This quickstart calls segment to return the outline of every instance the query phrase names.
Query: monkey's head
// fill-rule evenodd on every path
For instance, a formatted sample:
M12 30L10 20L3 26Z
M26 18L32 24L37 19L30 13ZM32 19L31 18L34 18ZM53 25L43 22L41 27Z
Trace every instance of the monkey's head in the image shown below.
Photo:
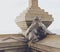
M41 20L42 19L38 16L34 17L33 23L34 22L35 23L39 23Z

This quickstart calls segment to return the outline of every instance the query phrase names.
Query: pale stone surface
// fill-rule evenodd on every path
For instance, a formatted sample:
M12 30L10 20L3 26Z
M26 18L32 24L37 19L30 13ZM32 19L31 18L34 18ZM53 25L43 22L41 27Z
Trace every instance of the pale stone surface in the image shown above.
M8 34L3 34L3 35L0 35L0 50L4 50L4 52L20 52L21 51L21 52L25 52L26 51L27 43L23 41L22 40L21 38L24 36L21 36L21 34L10 34L8 35ZM10 36L9 36L10 35ZM15 35L15 36L14 35ZM20 39L21 39L21 40Z
M29 0L29 7L36 7L34 8L38 7L38 0Z
M17 52L16 48L15 50L11 49L13 50L6 50L3 52Z
M43 51L45 50L47 52L60 52L60 40L59 42L60 38L60 35L48 35L47 38L44 39L36 43L32 43L28 44L30 45L31 48L32 46L32 49Z
M42 51L42 52L60 52L60 41L59 40L60 40L60 35L48 35L46 38L40 41L35 43L29 43L29 47L31 47L33 51L33 52ZM6 36L5 38L0 38L0 50L4 50L5 52L20 52L21 51L21 52L25 52L26 51L26 47L27 46L26 43L22 42L18 40L19 38L18 36L17 38L15 37L15 38L14 37L11 37L9 38L9 37L7 38ZM12 34L13 35L13 34ZM15 38L16 38L16 39ZM4 39L4 40L3 40ZM9 41L10 40L10 41Z
M26 9L23 13L22 12L20 16L17 16L16 20L16 24L20 27L21 27L23 31L27 31L26 30L31 24L35 16L38 16L42 18L42 21L46 26L47 27L52 23L53 19L52 15L48 14L48 12L45 12L44 9L39 8L38 5L38 0L29 0L29 5L28 9ZM21 19L21 20L20 21L20 19Z

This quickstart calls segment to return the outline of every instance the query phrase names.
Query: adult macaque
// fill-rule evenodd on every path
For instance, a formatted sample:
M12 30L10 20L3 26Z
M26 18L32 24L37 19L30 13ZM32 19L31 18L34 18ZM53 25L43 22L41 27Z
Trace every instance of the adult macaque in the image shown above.
M51 32L47 30L46 26L42 23L41 18L39 19L39 17L37 15L33 21L31 25L27 30L25 34L25 37L28 38L29 40L39 39L38 37L40 37L40 40L41 38L43 39L44 38L45 35L47 35L47 32L48 34L51 34ZM43 36L42 36L42 32L43 32ZM39 31L41 30L42 32ZM42 37L44 37L42 38ZM39 35L39 36L38 36Z

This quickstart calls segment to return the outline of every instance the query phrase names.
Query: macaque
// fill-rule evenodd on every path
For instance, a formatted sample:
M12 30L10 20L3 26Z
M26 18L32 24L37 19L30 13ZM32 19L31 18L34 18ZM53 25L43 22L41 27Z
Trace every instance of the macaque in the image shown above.
M40 35L41 34L42 37L45 36L46 35L48 34L46 33L51 34L51 32L47 30L46 26L42 23L41 18L40 17L40 20L38 16L36 16L31 25L27 30L25 34L26 35L24 36L30 40L38 39L38 38ZM41 30L42 28L43 30L44 35L42 36L42 34L41 33L43 32L39 33L41 32L37 32ZM40 29L40 27L41 27L41 28ZM38 37L38 35L39 35L39 36Z

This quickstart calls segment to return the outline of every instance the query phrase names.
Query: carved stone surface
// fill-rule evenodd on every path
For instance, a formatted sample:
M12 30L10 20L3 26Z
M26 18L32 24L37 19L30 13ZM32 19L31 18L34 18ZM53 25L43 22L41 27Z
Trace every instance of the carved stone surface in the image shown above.
M18 38L17 40L14 38L13 37L10 37L10 38L6 35L7 37L5 37L3 35L1 35L2 38L0 38L0 51L2 51L2 52L60 52L60 41L59 41L60 40L60 35L49 35L46 38L38 42L35 43L30 42L28 43L29 47L27 47L27 43L24 42L22 42L18 40L20 38L17 36L16 38ZM13 34L12 34L13 35ZM18 35L18 34L17 34ZM3 38L4 37L4 38ZM8 38L7 38L8 37ZM4 40L3 40L4 39Z
M41 51L44 52L42 51L49 52L60 52L60 40L59 42L60 38L60 35L48 35L46 39L45 37L45 39L35 43L29 43L29 46L34 50Z
M22 40L20 41L20 37L22 37L22 36L19 36L20 34L19 35L18 34L15 34L15 37L14 34L10 34L10 36L8 34L5 34L5 35L0 35L0 50L2 50L2 52L25 52L27 48L27 43L23 41ZM17 36L16 36L17 35Z
M17 16L16 20L16 24L20 27L21 27L23 31L27 31L26 30L31 24L35 16L37 16L41 17L42 21L45 25L47 27L51 24L53 20L52 15L49 15L48 12L45 12L44 9L39 8L38 4L38 0L29 0L29 5L28 9L26 9L23 13L22 12L20 16Z

